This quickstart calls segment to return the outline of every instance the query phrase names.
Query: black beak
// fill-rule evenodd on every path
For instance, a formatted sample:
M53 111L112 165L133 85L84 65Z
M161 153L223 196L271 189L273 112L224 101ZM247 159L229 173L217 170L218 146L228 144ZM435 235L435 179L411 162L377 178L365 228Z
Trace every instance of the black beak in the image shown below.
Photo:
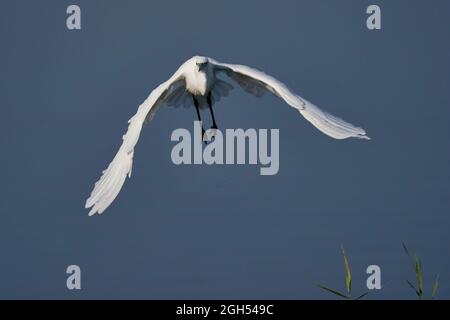
M206 67L207 63L199 63L197 64L199 71L200 71L204 69Z

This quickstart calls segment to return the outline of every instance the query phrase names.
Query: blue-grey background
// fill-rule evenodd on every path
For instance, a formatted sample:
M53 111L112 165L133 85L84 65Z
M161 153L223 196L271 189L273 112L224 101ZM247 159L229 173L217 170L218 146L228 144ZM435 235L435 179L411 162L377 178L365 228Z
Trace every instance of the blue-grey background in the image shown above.
M440 298L450 297L450 151L449 147L450 89L450 3L446 1L324 1L75 1L82 9L82 31L69 31L66 27L66 8L72 1L9 1L0 3L0 125L2 181L0 185L0 298L285 298L289 299L334 298L317 287L319 283L344 290L344 269L339 246L345 246L353 272L355 293L364 292L367 266L375 263L382 268L383 291L373 293L369 299L408 299L416 297L405 281L415 277L401 246L403 240L423 258L427 295L436 272L441 272ZM112 206L101 216L88 217L83 205L100 173L114 156L130 118L153 88L170 76L182 62L198 53L225 62L245 64L258 68L284 81L291 89L325 109L367 129L373 141L332 140L315 129L294 110L269 94L258 100L237 89L215 107L220 128L280 128L280 170L277 176L260 176L258 166L175 166L170 159L170 133L176 128L192 128L194 109L161 109L151 124L144 130L136 150L133 174ZM366 27L366 7L375 2L382 8L382 31L369 31ZM76 264L82 268L82 291L66 290L66 266Z

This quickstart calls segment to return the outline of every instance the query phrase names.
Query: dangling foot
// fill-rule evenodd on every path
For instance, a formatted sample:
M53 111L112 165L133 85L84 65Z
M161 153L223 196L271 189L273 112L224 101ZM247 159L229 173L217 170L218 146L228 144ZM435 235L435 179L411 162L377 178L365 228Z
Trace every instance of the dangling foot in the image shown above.
M205 144L206 146L207 144L207 137L206 132L202 126L202 140Z
M218 128L215 122L214 122L210 129L211 131L211 139L215 138Z

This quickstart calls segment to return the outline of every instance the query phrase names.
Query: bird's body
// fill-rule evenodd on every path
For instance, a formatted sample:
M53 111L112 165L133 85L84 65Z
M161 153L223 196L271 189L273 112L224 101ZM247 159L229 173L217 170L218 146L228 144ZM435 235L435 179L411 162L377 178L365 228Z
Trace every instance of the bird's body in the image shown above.
M137 112L129 121L128 131L123 137L123 142L116 155L95 186L90 196L86 202L86 208L92 207L89 216L97 213L101 214L112 202L120 191L127 176L131 175L134 148L137 143L143 126L150 121L161 105L186 106L195 106L199 121L201 121L199 109L208 107L211 113L213 124L212 128L217 128L212 106L221 98L228 95L233 86L217 76L224 75L232 79L245 91L258 97L262 96L266 92L270 92L284 100L288 104L296 109L313 125L328 136L337 139L344 139L352 137L363 139L370 139L364 130L323 111L310 102L291 92L285 85L274 78L260 71L246 66L220 63L210 57L194 56L181 65L171 78L154 89L149 96L140 106Z
M195 96L206 96L210 89L209 87L211 83L209 80L207 75L203 72L198 72L193 75L187 76L186 79L186 87L187 91L188 91Z
M201 70L197 70L195 65L188 64L185 70L184 75L185 73L186 90L193 95L201 97L206 97L215 82L215 75L209 67L207 67Z

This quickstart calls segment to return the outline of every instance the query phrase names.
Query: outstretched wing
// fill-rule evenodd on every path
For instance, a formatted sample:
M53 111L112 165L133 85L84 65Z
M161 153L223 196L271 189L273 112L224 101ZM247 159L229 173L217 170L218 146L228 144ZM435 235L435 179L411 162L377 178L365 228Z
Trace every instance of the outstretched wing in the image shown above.
M123 142L114 158L95 185L89 198L87 199L85 207L88 208L92 207L89 213L90 216L96 213L101 214L114 200L120 191L127 176L131 176L134 148L139 138L141 130L145 124L149 122L153 117L158 108L176 92L180 87L184 87L185 83L181 66L171 78L154 89L145 101L139 107L137 113L127 122L129 123L128 130L123 137Z
M366 134L365 130L349 123L322 110L310 102L293 93L282 83L276 79L258 70L242 65L224 64L209 58L209 62L214 65L215 72L223 72L238 83L244 90L256 96L262 96L264 92L268 91L283 99L286 103L295 108L311 123L322 132L331 137L337 139L344 139L352 137L364 139L370 139Z

